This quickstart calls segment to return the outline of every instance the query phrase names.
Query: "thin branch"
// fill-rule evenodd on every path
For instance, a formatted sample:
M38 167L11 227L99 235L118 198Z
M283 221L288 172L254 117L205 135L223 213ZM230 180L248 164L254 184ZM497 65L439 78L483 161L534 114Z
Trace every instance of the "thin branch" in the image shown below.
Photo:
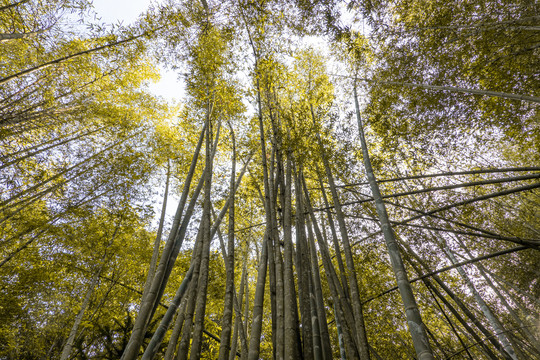
M23 0L10 4L0 7L0 12L3 11L7 10L11 8L16 7L25 3L29 2L29 0Z
M434 174L430 174L409 176L388 179L378 180L378 183L391 182L397 181L417 179L439 177L451 176L468 175L488 173L513 172L538 171L540 171L540 167L514 167L512 168L486 169L476 170L472 170L456 172L446 172ZM336 187L351 187L361 185L367 185L369 182L359 182L355 183L340 185Z
M455 268L461 266L496 257L524 250L530 248L526 246L519 246L489 254L464 261L448 266L442 268L438 270L433 271L418 277L410 280L411 283L424 279ZM364 304L383 296L398 289L397 286L387 290L368 299L363 302Z

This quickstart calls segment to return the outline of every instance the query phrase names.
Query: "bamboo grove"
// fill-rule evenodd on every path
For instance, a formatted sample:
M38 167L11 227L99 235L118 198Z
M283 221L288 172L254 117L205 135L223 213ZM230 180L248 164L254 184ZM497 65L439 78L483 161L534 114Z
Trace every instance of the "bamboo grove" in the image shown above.
M0 0L0 359L9 359L357 359L540 359L540 114L540 8L536 2L455 1L286 1L278 0L196 1L168 0L151 4L134 24L107 25L95 20L90 0ZM148 84L159 79L158 65L175 71L185 85L179 103L167 101L149 91Z

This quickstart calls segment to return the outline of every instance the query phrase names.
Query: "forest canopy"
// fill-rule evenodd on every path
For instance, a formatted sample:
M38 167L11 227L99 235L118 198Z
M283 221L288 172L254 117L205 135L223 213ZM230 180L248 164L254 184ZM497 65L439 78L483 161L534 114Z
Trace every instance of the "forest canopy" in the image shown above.
M399 1L277 0L198 1L166 0L151 3L133 24L105 24L96 17L91 0L0 0L0 359L314 359L540 359L540 4L531 1L453 0ZM157 96L150 89L164 68L179 78L178 102Z

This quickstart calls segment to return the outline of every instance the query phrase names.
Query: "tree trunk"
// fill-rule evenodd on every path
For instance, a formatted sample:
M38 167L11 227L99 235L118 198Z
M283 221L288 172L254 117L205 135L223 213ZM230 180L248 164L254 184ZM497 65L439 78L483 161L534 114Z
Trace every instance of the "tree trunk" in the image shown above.
M295 285L295 281L293 269L293 254L292 231L292 166L291 151L287 150L287 164L285 178L283 213L283 223L284 259L284 360L290 360L297 359L301 356L298 351L296 340L298 337L298 327L295 309L297 308Z
M489 277L486 272L486 268L480 263L475 263L475 267L477 268L484 279L490 288L494 291L498 298L519 327L519 330L530 343L535 350L536 354L540 356L540 343L530 331L527 326L514 310L514 309L508 302L505 296L501 292L498 288ZM460 245L465 251L469 257L469 258L473 258L473 255L463 241L456 237L456 239Z
M183 209L187 200L189 190L204 137L205 132L208 125L206 122L201 132L184 185L182 195L178 205L169 236L163 251L150 288L146 296L141 299L140 309L131 334L130 338L122 355L121 360L134 360L138 355L144 333L157 303L159 303L162 284L165 279L168 264L175 244L176 236L182 215Z
M168 261L167 261L165 270L158 295L158 301L162 296L178 255L187 231L187 229L194 211L196 203L203 186L205 183L205 179L207 168L205 165L205 171L204 171L197 187L193 193L192 198L185 213L181 224L176 233L172 249ZM210 163L212 164L217 151L217 145L219 141L219 138L221 122L218 122L214 143L211 152L211 158ZM220 216L214 225L214 227L219 226L223 216L220 212ZM150 317L152 317L157 308L158 304L156 301ZM210 237L212 239L215 234L214 228ZM207 119L208 127L210 127L209 119ZM226 208L221 211L226 212Z
M499 341L502 345L504 349L510 356L513 360L517 360L517 357L513 348L510 343L500 322L495 316L489 307L485 302L474 286L465 272L459 265L457 268L458 272L466 284L469 290L473 295L482 312L489 322L491 326L494 330L497 337ZM449 248L446 248L445 251L452 263L456 265L457 261L452 252Z
M147 297L154 277L157 265L159 255L159 251L164 223L166 213L166 209L168 196L170 175L170 160L168 160L167 165L167 170L166 183L161 213L160 219L157 232L155 241L154 243L153 252L144 288L142 297L143 299Z
M164 356L164 360L173 360L177 347L182 328L184 323L186 306L187 306L187 299L185 296L184 299L180 306L175 323L174 327L169 340L165 355Z
M457 338L463 348L466 352L468 356L468 358L472 360L473 358L468 349L466 344L462 338L459 334L454 324L449 317L446 312L440 304L430 287L427 287L428 290L431 296L437 305L437 306L445 319L452 330L452 331Z
M207 129L206 140L206 168L205 177L204 196L202 218L202 254L199 278L199 288L197 292L197 301L196 308L190 359L200 359L206 307L208 280L209 267L210 245L212 240L211 229L211 191L213 163L212 148L212 130L210 116L210 104L208 104L207 113L207 122L209 125Z
M102 270L103 266L100 266L99 270L95 273L92 279L89 287L86 293L80 309L76 317L73 325L71 329L67 340L63 348L61 353L60 360L69 360L70 356L78 329L82 321L85 312L90 302L93 293L95 288L98 283L100 274Z
M432 278L436 281L439 286L443 289L458 306L463 312L475 325L480 331L489 341L504 357L509 359L509 357L504 350L501 345L487 329L483 326L479 320L469 309L457 295L442 281L438 275L434 275ZM429 272L430 270L426 262L421 259L405 242L403 245L409 254L425 269ZM419 271L415 264L411 260L410 262L411 266ZM444 298L440 296L441 300Z
M344 250L348 277L351 294L351 303L353 310L356 333L356 340L361 360L370 360L369 349L365 326L358 285L357 272L355 268L347 229L345 221L345 217L342 210L340 200L338 195L328 159L325 153L319 133L317 133L317 137L322 154L324 164L331 191L335 209ZM313 108L311 108L312 119L315 125L315 118Z
M235 229L235 223L234 219L235 213L235 196L236 188L235 184L236 158L236 151L234 135L234 132L231 126L231 134L233 146L231 170L230 191L229 219L228 236L227 257L226 261L227 265L226 270L226 284L223 316L222 321L222 330L220 338L221 340L219 352L219 359L226 360L229 356L230 348L231 330L233 310L234 283L235 239L234 235Z
M313 289L313 297L314 301L311 307L315 309L315 314L317 315L318 329L321 339L321 352L323 360L333 360L332 351L324 303L320 275L320 270L315 245L313 232L310 221L308 221L308 234L311 262L312 285Z
M176 311L182 301L191 280L193 272L193 266L191 266L184 278L173 299L153 336L143 355L142 360L152 360L156 354L160 347L166 332L168 329Z
M239 309L240 310L236 312L232 338L231 349L229 355L228 360L234 360L236 356L237 349L238 343L238 337L239 329L243 328L242 319L242 310L243 302L244 288L247 278L247 262L245 258L244 259L241 278L238 297L240 300ZM243 305L247 307L247 304Z
M193 251L192 260L194 269L191 282L188 291L187 304L186 302L184 317L184 323L181 330L181 337L178 345L177 356L177 360L188 359L189 347L192 331L193 321L193 317L196 305L199 276L201 268L202 250L203 222L201 221L195 245Z
M300 309L301 316L303 352L303 358L307 360L312 360L314 356L313 349L313 338L311 317L310 294L309 288L311 273L311 267L309 259L309 250L307 247L305 228L304 209L301 183L299 177L299 173L301 173L301 166L295 173L296 205L296 268Z
M315 299L313 279L311 276L308 281L310 282L309 290L310 308L311 312L310 316L313 338L312 336L313 348L313 356L314 360L323 360L324 358L321 340L321 336L319 320L316 301Z
M502 255L524 250L529 248L525 246L516 247L489 254L468 260L459 262L454 265L447 266L442 268L422 275L417 277L410 280L410 284L418 281L449 270L453 269L457 267L478 262L482 260L498 257ZM368 299L363 303L366 303L378 298L393 291L398 290L397 286L387 290Z
M240 326L243 330L244 334L247 334L248 330L249 312L250 308L249 282L246 277L245 287L244 316L244 323L240 322ZM247 342L247 335L241 338L242 351L241 354L241 360L248 360L249 346Z
M422 280L428 289L429 289L442 301L458 321L467 331L470 335L487 355L489 357L492 359L499 359L478 335L474 330L461 315L457 310L431 282L431 281L427 279ZM417 273L419 270L412 262L411 265L416 268ZM464 346L464 350L468 352L468 348Z
M324 240L319 229L309 197L308 188L304 188L306 195L305 199L307 210L311 218L315 234L318 243L327 280L329 286L334 300L335 307L336 321L340 322L341 333L347 354L349 359L360 359L355 341L356 337L354 318L344 314L352 314L353 310L346 295L344 290L340 284L333 264L331 258L327 243Z
M340 359L343 360L347 360L346 351L344 344L343 334L341 325L340 316L338 316L338 313L336 308L336 304L334 301L334 312L335 316L336 328L338 336L338 342L340 353Z
M390 222L381 195L371 164L363 129L356 91L356 83L354 86L354 96L356 111L365 169L375 202L377 212L390 257L392 266L404 306L410 333L412 337L415 350L419 360L426 360L433 359L433 355L430 346L425 326L423 322L417 305L412 290Z
M321 177L318 177L319 183L321 187L321 193L324 201L324 205L326 209L326 213L328 218L328 224L330 228L334 247L335 255L337 260L339 272L341 276L342 287L350 302L350 300L347 277L344 264L343 262L341 249L338 240L333 217L330 209L328 200L325 189L322 182ZM320 171L316 163L316 170L319 175ZM308 195L306 193L306 198ZM327 241L325 238L325 242Z
M265 289L267 268L268 252L268 239L270 230L267 226L264 237L261 256L259 261L259 265L257 279L253 309L251 332L248 353L248 360L259 360L260 344L260 337L262 329L264 295Z

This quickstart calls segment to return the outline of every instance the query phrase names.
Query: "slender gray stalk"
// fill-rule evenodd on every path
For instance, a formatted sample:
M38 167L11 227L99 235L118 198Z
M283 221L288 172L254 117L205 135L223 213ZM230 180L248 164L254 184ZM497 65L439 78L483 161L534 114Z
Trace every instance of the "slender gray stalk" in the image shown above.
M419 360L429 360L434 359L425 326L422 320L401 256L386 210L372 167L368 151L363 128L356 91L356 83L354 86L354 97L360 138L365 168L375 202L377 213L380 220L382 230L390 257L391 262L404 306L408 324L417 356Z

